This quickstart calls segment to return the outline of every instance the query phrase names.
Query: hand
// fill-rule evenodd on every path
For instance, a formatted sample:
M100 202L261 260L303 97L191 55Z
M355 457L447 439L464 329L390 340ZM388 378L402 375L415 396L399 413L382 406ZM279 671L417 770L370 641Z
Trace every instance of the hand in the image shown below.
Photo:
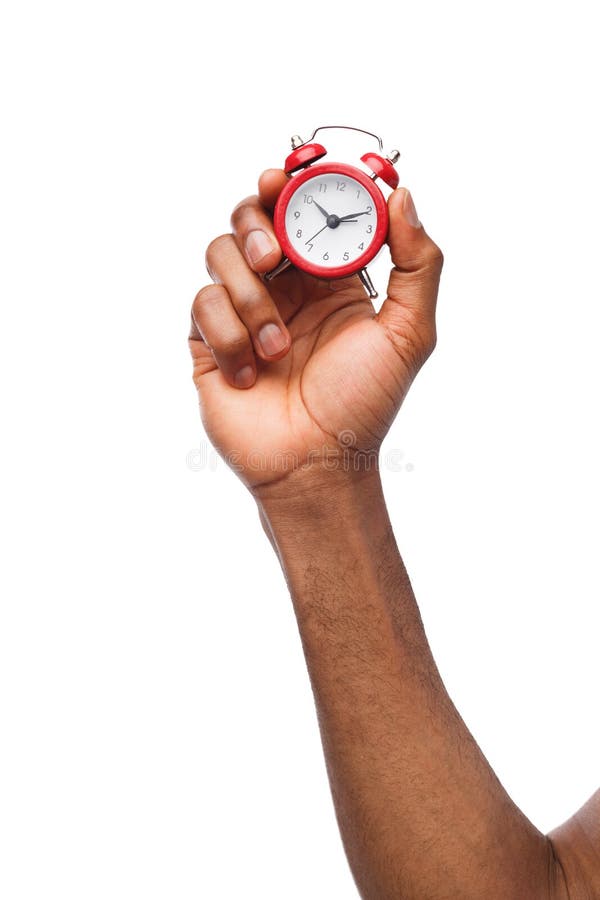
M409 192L398 188L389 198L390 227L388 241L394 266L389 279L388 296L378 313L366 296L357 276L328 283L291 268L267 285L258 276L273 269L282 258L269 213L287 179L282 170L269 170L260 177L259 195L242 201L232 213L232 232L210 242L205 259L214 283L201 289L193 304L190 344L203 421L209 437L254 493L305 482L314 470L329 471L322 463L343 446L353 453L377 451L412 381L435 345L435 308L443 255L419 224Z

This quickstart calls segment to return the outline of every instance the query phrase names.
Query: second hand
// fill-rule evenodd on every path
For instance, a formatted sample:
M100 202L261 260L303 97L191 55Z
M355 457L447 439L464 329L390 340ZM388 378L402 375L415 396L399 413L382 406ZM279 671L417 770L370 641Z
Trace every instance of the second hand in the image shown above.
M319 234L329 226L326 223L319 231L308 240L305 243L305 245L312 242L317 235Z
M328 227L327 222L318 232L305 242L305 245L312 242L316 236ZM355 223L358 221L355 219L340 219L338 224L346 224Z

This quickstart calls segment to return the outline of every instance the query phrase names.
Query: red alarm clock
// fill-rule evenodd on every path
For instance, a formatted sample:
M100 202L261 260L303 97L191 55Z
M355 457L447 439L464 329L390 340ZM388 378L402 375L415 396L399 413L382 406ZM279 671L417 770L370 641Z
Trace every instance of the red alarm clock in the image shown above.
M399 177L394 165L401 154L394 150L384 158L381 138L365 130L346 126L319 126L305 143L299 136L292 137L292 151L285 161L284 170L291 177L280 193L274 211L274 230L285 257L277 268L265 276L268 281L291 265L314 276L329 280L358 274L369 296L374 299L377 295L366 269L386 240L388 229L388 215L386 199L374 179L380 178L391 188L397 188ZM326 155L326 148L313 140L318 132L327 129L340 129L360 132L377 139L380 153L368 152L360 158L371 171L371 175L352 165L334 162L316 163Z

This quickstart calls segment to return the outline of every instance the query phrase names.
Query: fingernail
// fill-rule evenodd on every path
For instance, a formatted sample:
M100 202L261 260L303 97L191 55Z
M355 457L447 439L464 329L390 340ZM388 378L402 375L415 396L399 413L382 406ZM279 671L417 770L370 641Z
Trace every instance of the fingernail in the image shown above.
M251 365L246 365L235 374L234 381L235 385L239 388L248 388L254 383L255 379L254 371Z
M417 214L413 199L409 191L405 189L405 194L403 206L403 210L404 216L409 225L415 228L419 228L422 227Z
M247 235L245 247L250 262L254 265L258 264L261 260L275 249L273 242L267 234L261 230L253 230Z
M268 323L261 328L258 334L258 339L263 352L267 356L274 356L280 353L286 347L287 340L279 327L273 323Z

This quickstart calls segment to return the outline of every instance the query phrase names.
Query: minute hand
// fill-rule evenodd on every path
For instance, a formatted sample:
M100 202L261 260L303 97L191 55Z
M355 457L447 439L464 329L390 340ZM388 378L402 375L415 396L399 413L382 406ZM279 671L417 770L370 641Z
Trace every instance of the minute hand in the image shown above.
M371 210L367 210L367 211L360 212L340 217L339 221L342 222L352 219L356 218L356 217L361 215L370 214Z

